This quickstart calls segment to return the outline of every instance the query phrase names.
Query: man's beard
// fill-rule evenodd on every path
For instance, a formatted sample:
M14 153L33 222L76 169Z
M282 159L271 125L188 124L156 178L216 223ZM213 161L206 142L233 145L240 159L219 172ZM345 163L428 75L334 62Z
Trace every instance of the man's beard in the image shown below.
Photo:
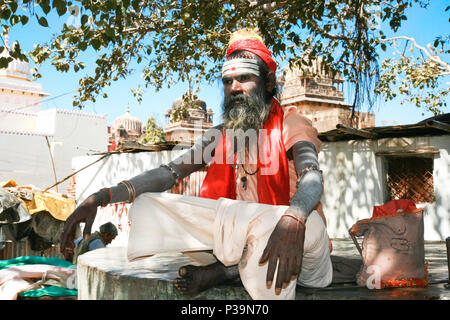
M250 129L257 130L262 129L271 109L271 103L266 103L264 86L259 86L248 95L242 93L225 97L223 104L223 121L225 129L230 129L235 130L242 129L244 132Z

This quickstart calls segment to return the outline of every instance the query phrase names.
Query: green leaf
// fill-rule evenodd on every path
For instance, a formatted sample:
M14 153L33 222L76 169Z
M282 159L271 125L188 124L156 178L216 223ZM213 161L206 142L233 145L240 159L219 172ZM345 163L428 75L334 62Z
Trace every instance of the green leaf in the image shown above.
M29 20L28 16L24 15L21 16L21 21L22 25L28 24L27 23Z
M11 11L10 9L6 8L7 9L0 10L0 18L5 20L9 19L9 16L10 18L12 12Z
M129 7L130 3L130 0L124 0L120 2L122 3L122 5L125 9Z
M20 16L14 15L13 14L10 18L10 21L11 25L14 25L20 22L21 18L20 20Z
M433 44L434 47L436 48L439 44L440 40L438 39L436 39Z
M67 7L65 5L61 7L57 7L57 12L59 16L63 16L67 11Z
M132 0L131 5L132 3L132 6L135 11L139 11L140 7L140 3L139 2L141 1L137 0Z
M64 0L53 0L52 6L54 9L55 7L59 16L60 16L64 15L67 11L67 2Z
M100 49L101 45L101 41L98 39L93 39L91 42L92 47L96 50L98 51Z
M9 57L0 57L0 68L7 68L10 62L13 61L13 58Z
M115 37L115 33L113 29L108 27L105 29L105 33L109 38L113 39Z
M79 50L85 51L87 48L87 43L83 41L81 42L79 42L78 47L81 49Z
M43 1L45 0L39 2L40 7L41 7L45 14L48 14L50 12L51 8L49 4L49 1L48 0Z
M18 7L18 3L16 1L12 1L11 3L10 1L10 8L12 12L16 12L16 11Z
M81 20L81 24L84 25L88 22L89 16L85 15L82 15Z
M38 22L41 26L46 27L48 27L48 23L46 18L44 17L40 17L39 19L38 17Z

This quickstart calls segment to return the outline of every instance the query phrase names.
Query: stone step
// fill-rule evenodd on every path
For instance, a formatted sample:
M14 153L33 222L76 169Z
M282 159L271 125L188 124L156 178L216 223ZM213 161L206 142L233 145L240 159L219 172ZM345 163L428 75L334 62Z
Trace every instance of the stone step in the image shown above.
M193 296L182 296L173 285L173 280L178 277L178 269L182 266L193 263L191 259L179 253L169 254L161 254L131 262L127 259L125 247L108 247L86 253L79 257L77 268L78 278L78 299L83 300L195 300L247 300L251 299L242 285L240 281L232 282L217 286ZM429 263L429 275L431 284L425 288L401 288L377 290L370 290L364 287L358 287L354 284L335 284L328 288L320 289L297 287L296 300L323 300L398 299L412 299L416 300L429 299L450 299L450 289L443 283L448 277L447 260L445 246L445 242L425 243L426 259ZM333 240L334 249L332 254L343 257L358 258L359 255L351 240Z

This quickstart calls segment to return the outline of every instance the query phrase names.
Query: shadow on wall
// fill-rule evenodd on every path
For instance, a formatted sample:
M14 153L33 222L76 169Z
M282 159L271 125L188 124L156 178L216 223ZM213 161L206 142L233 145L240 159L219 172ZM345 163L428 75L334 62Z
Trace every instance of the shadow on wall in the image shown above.
M324 211L328 221L328 231L331 238L349 238L348 230L356 221L366 218L370 218L373 206L381 203L382 199L382 195L380 183L380 177L377 167L376 161L371 142L365 141L343 141L345 142L328 143L324 143L319 159L320 164L324 177L324 192L323 199Z

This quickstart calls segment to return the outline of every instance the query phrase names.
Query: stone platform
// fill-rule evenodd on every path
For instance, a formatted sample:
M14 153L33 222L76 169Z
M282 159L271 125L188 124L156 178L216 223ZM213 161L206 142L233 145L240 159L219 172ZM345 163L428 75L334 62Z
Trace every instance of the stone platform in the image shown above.
M178 275L179 267L192 263L189 258L181 254L162 254L132 262L127 261L126 248L111 247L89 252L79 257L78 264L78 299L83 300L180 300L184 299L221 300L247 300L251 299L239 281L225 284L212 288L194 296L182 296L173 286L172 282ZM357 287L355 283L347 283L335 284L325 289L316 289L297 287L296 300L381 300L393 299L406 300L427 300L431 299L450 300L450 288L446 284L448 277L447 259L445 242L425 242L425 257L429 264L429 286L425 288L401 288L377 290L370 290L364 287ZM359 254L351 240L347 239L333 239L333 255L351 258L358 258Z

